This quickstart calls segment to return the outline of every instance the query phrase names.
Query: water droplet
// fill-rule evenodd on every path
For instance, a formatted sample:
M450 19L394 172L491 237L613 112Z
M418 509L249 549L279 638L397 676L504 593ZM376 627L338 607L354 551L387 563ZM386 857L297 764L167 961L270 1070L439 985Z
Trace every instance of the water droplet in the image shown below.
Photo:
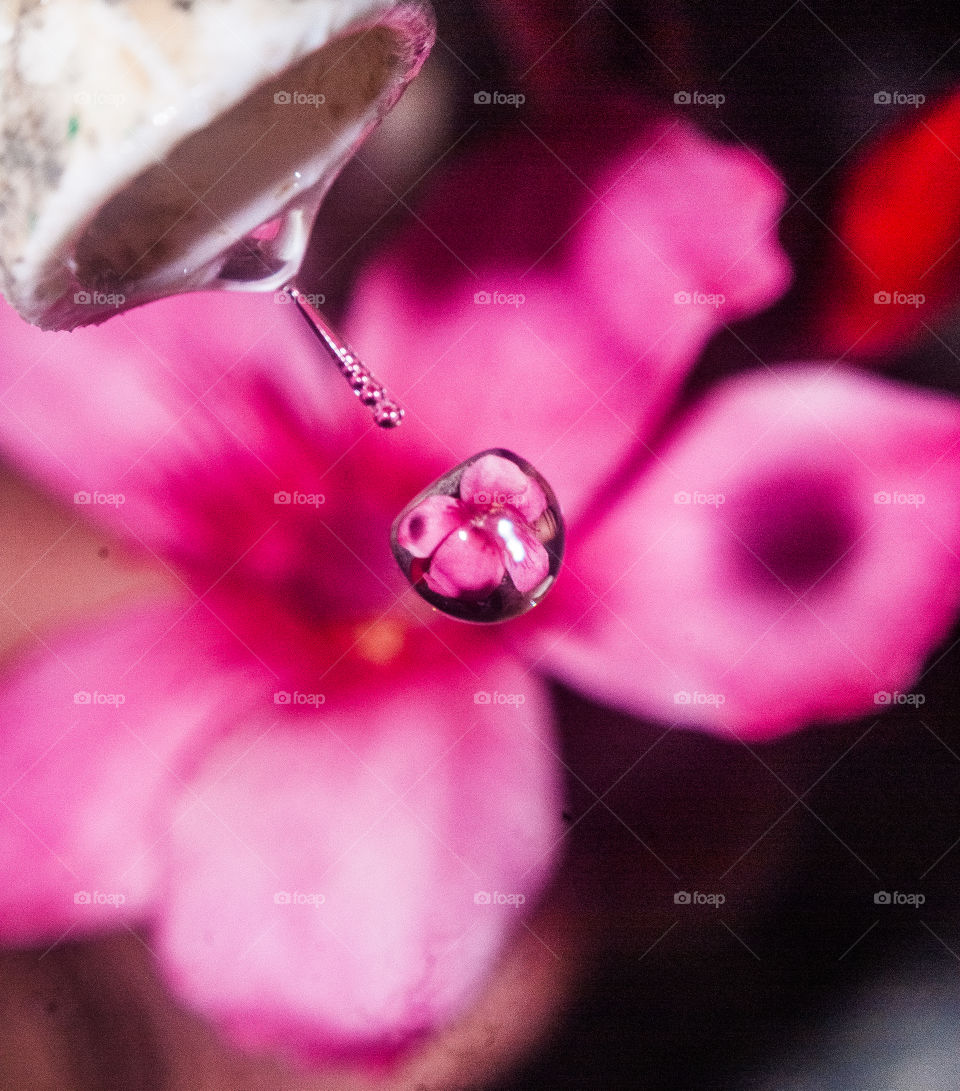
M398 564L417 592L434 607L451 616L470 622L498 622L519 616L539 604L555 581L563 556L565 529L558 502L549 484L530 463L504 448L482 451L451 470L414 498L393 522L390 545Z

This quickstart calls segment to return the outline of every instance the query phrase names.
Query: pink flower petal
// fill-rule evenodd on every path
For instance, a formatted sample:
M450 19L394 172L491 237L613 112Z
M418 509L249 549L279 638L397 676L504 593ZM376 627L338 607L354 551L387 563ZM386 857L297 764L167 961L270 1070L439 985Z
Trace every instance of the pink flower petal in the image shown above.
M546 497L538 482L528 476L516 463L497 455L486 455L467 468L460 480L460 495L462 500L473 503L482 504L508 505L518 511L528 523L534 523L547 507Z
M32 328L0 300L0 374L7 384L0 402L0 446L14 461L57 492L79 514L106 524L116 533L178 564L202 592L227 580L297 604L306 599L347 616L382 606L390 558L384 547L395 512L423 482L410 466L393 468L386 453L394 439L381 433L349 394L335 369L288 304L277 305L273 298L220 293L165 300L118 316L105 325L57 335ZM369 488L373 466L382 489Z
M464 280L456 297L423 300L391 264L392 252L373 267L359 286L348 327L352 342L363 345L386 383L397 391L408 413L403 426L409 441L429 463L435 477L451 468L451 451L466 454L502 446L533 462L555 489L567 514L586 501L588 494L636 442L631 416L644 416L649 398L640 396L621 420L619 396L606 403L602 396L626 371L622 358L600 349L594 324L577 316L565 286L541 280L520 284L516 272L494 267L483 273L483 283L506 285L503 290L526 295L522 308L473 303L476 286ZM645 371L650 391L657 389L657 378Z
M531 592L543 582L549 572L549 557L546 550L530 529L515 519L506 519L497 523L497 532L504 544L504 560L506 569L518 591L525 593Z
M575 260L590 295L579 303L636 353L651 354L679 380L686 362L695 358L720 325L766 308L782 294L792 278L789 263L777 240L776 224L785 202L785 189L773 169L756 153L740 146L716 143L682 120L664 120L611 164L594 188L601 195L577 232Z
M7 942L53 941L69 928L73 937L116 927L154 911L161 869L158 849L170 819L170 806L180 791L183 762L201 746L215 727L242 708L244 678L222 673L219 685L198 675L196 663L212 653L208 628L178 605L129 612L106 624L102 619L49 640L47 653L26 658L5 676L0 696L0 721L5 726L0 756L0 937Z
M789 270L773 229L784 195L773 173L744 151L717 144L678 122L650 123L648 108L621 103L616 113L623 125L608 128L635 138L626 151L527 132L510 140L490 142L439 182L416 223L376 259L357 287L348 332L405 402L408 441L449 465L450 453L505 446L530 460L553 486L568 518L575 519L599 486L660 420L703 345L721 323L770 303L786 285ZM726 293L723 306L674 304L674 294L685 289Z
M568 599L561 631L533 633L532 648L560 678L635 712L755 737L772 736L810 722L853 717L881 709L886 695L910 689L930 651L947 633L960 601L960 405L951 399L829 367L801 366L730 381L708 396L634 491L569 552L568 592L585 585L576 604Z
M542 684L525 676L517 660L490 657L474 639L472 667L417 626L407 634L418 642L394 662L382 662L383 641L366 640L370 663L340 661L313 675L326 694L275 692L276 683L207 611L176 606L145 609L50 640L50 655L23 660L0 695L0 715L6 731L0 766L5 819L0 824L0 938L8 942L44 942L158 920L160 965L202 1014L221 1021L245 1044L291 1043L305 1052L393 1045L450 1017L468 1004L526 905L532 907L550 870L561 810L549 735L549 701ZM278 890L322 892L325 916L303 917L318 907L273 900ZM397 606L393 624L409 615ZM477 892L496 892L488 905Z
M163 965L177 992L247 1046L277 1045L309 1054L402 1042L461 1011L481 983L501 945L539 896L559 833L559 799L548 735L549 703L545 689L522 674L519 663L499 658L468 670L408 676L403 686L356 693L352 701L333 697L299 724L278 722L274 709L217 747L191 780L172 830L173 857L163 919L155 942Z
M487 531L472 526L461 529L447 538L436 551L424 577L430 589L439 594L453 598L494 589L502 581L504 570L504 560L500 546Z
M460 502L456 498L440 495L428 497L409 513L397 529L397 542L414 557L423 558L429 557L441 542L456 529L463 525Z

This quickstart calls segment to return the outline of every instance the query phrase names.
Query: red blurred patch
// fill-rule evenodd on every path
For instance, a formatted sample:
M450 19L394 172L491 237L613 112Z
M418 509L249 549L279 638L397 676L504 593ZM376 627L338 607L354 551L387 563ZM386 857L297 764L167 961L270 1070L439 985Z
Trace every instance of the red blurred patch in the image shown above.
M835 244L820 326L831 353L858 356L878 355L922 332L940 311L960 297L960 90L926 108L915 111L870 146L848 176L841 190L835 226L840 241Z

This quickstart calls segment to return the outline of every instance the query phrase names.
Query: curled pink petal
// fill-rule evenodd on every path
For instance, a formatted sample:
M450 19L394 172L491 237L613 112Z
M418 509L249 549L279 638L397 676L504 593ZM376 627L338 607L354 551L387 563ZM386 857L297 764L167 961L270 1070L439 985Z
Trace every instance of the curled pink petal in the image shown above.
M453 497L436 495L428 497L407 514L397 531L397 542L416 558L428 558L447 536L463 525L464 521L460 513L460 503Z
M497 455L484 455L465 470L460 482L460 495L462 500L481 505L509 506L515 509L530 523L535 522L547 507L546 496L537 481L527 475L516 463Z
M537 899L550 866L560 813L557 782L548 747L549 701L544 687L522 674L519 664L500 659L408 678L405 685L358 694L349 704L331 700L300 730L276 721L273 711L218 746L190 779L173 826L169 889L155 942L169 982L189 1004L207 1013L245 1046L275 1045L308 1056L388 1041L397 1045L460 1012L482 982L496 951Z
M806 723L857 716L879 709L893 692L909 691L931 649L947 632L960 602L960 406L952 399L826 366L799 366L730 381L710 394L644 478L567 558L586 587L579 605L585 616L568 631L537 634L533 644L557 675L605 700L643 714L755 737L773 736Z
M471 526L460 529L446 538L437 550L424 577L429 587L438 594L453 598L492 590L503 580L504 562L497 541L485 530Z
M637 352L654 356L668 366L693 359L721 324L765 308L781 295L791 280L790 264L777 239L776 224L787 194L775 171L756 153L741 146L718 143L678 119L665 119L618 158L597 183L597 192L602 194L575 235L576 261L597 317Z

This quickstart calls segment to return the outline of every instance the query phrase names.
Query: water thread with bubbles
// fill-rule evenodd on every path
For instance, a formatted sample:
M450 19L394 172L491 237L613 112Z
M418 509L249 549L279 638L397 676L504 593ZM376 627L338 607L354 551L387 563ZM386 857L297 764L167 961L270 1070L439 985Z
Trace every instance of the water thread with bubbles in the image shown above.
M359 400L370 409L377 425L386 429L397 428L404 416L404 410L388 393L384 386L358 358L353 350L332 329L317 309L295 285L286 285L285 291L295 303L311 329L333 357L340 371Z

